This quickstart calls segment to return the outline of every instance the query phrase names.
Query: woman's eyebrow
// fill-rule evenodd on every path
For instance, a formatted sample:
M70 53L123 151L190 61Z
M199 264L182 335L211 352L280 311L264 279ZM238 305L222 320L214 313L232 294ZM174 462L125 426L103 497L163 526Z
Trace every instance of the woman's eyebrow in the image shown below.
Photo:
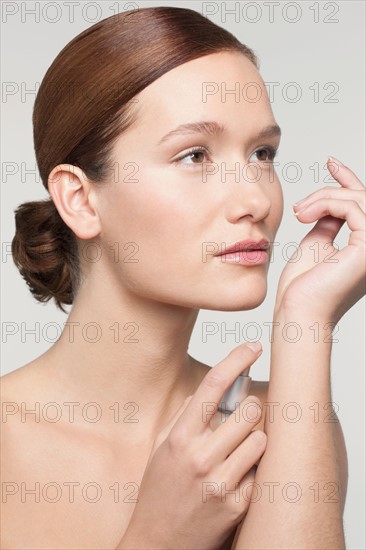
M196 122L182 124L162 137L158 143L159 145L173 137L179 135L186 135L196 133L200 133L208 135L217 135L225 132L225 127L222 125L214 121L200 121ZM254 137L254 139L262 139L281 136L281 128L276 124L270 125L260 130Z

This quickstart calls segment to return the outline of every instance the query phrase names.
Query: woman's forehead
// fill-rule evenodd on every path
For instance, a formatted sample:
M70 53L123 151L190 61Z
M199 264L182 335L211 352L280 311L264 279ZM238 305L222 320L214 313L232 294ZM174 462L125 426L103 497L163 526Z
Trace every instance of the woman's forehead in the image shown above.
M230 110L234 118L250 116L258 117L259 112L264 120L263 124L270 123L273 117L267 91L263 81L258 71L254 66L244 55L237 52L220 52L202 57L183 64L166 73L147 87L135 97L135 103L137 126L148 126L150 130L168 131L182 124L191 122L195 120L214 120L220 118L230 117Z

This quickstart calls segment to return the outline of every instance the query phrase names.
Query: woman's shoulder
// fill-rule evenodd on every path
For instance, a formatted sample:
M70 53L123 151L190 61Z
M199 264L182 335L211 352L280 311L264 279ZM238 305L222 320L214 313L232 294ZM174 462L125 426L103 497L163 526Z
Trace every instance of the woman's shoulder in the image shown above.
M41 459L42 449L51 446L51 441L65 437L65 431L62 427L62 423L50 421L50 415L54 413L54 406L58 399L57 390L52 383L52 376L47 374L42 356L2 376L0 380L1 388L1 431L3 463L10 467L13 466L18 468L30 466L26 458L38 449L40 453L37 458ZM48 407L53 406L53 410L48 413ZM5 458L9 458L8 463Z
M7 411L9 415L12 408L14 414L15 414L16 404L19 406L27 395L31 394L34 380L39 363L37 359L36 359L1 376L0 380L1 388L1 394L2 412Z
M5 374L0 378L1 392L1 405L2 417L1 424L6 426L10 424L12 419L18 421L30 408L36 408L41 401L50 401L49 385L46 374L41 372L42 359L37 358L10 372ZM32 414L27 414L27 421L31 418Z
M28 383L36 374L44 363L44 358L46 354L44 354L15 369L7 373L2 375L0 379L1 383L2 391L2 396L5 389L20 388L18 386Z
M4 375L0 378L1 390L1 428L4 452L12 452L13 443L18 450L22 447L31 445L31 441L33 430L30 428L37 429L38 436L43 432L42 428L47 426L42 420L42 404L48 401L52 401L49 391L49 387L46 375L42 377L40 370L41 360L38 358Z

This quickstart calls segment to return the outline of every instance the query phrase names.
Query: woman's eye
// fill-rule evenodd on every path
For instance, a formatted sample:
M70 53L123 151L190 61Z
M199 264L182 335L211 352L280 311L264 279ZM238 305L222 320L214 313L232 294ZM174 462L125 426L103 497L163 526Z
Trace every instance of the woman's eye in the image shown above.
M268 147L261 148L254 152L255 155L259 155L260 156L256 158L261 162L269 162L273 161L278 151L278 150L271 146L266 146Z
M197 147L189 150L185 153L176 159L175 158L174 163L180 163L186 159L193 161L191 162L183 162L183 164L191 164L202 165L203 163L204 156L209 154L209 151L205 148L201 147Z
M191 165L202 165L206 157L212 153L206 148L201 146L196 147L192 148L173 161L175 163L179 163ZM256 161L265 162L272 162L277 154L278 150L271 146L266 146L259 149L252 154L258 155ZM188 160L188 162L184 162Z

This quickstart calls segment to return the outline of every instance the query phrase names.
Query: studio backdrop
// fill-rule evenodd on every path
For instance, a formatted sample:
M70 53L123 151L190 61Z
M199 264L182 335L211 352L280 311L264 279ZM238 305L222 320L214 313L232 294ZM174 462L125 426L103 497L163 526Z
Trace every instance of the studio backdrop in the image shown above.
M2 29L2 76L1 211L2 253L1 316L2 339L1 362L3 375L26 364L46 351L60 336L67 318L52 302L46 304L36 303L12 261L11 243L15 230L14 211L20 203L49 197L42 184L36 167L32 133L32 111L36 93L47 69L60 50L75 36L98 21L116 13L149 6L175 6L193 9L227 29L257 53L262 77L266 84L275 118L282 129L282 139L275 166L283 188L284 212L271 259L267 297L261 306L252 311L228 312L201 310L190 344L189 354L212 367L244 340L261 340L264 350L255 367L255 379L268 380L273 309L279 276L300 241L314 224L301 224L293 215L292 204L322 186L339 184L330 177L326 164L328 156L334 156L349 167L365 183L365 4L364 0L327 2L319 1L257 1L215 2L183 1L95 2L80 0L76 2L59 2L3 1L1 7ZM344 517L347 548L354 550L366 548L363 528L365 513L365 300L361 299L333 329L332 374L333 404L342 425L347 447L349 471L348 491ZM350 229L343 226L335 241L339 248L346 245ZM226 82L219 82L219 92L238 93L225 88ZM290 332L288 338L296 338L296 333Z

